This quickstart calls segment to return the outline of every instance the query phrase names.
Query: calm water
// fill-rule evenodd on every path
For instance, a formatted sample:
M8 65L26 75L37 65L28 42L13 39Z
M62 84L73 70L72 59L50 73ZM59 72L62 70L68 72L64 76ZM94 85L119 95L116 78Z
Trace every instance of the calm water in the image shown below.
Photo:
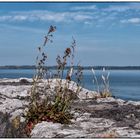
M140 71L138 70L111 70L110 73L109 79L110 85L110 89L113 95L122 99L129 100L140 100ZM90 81L92 81L92 73L89 71L87 71L86 70L84 79L85 83L85 88L86 86L89 90L90 89L96 88L92 85ZM97 77L101 82L101 71L97 71Z
M113 95L120 98L127 100L140 100L140 70L110 70L110 75L109 79L110 83L110 89ZM0 78L18 78L23 77L32 78L33 76L34 70L0 70ZM91 71L87 70L85 70L84 73L84 87L88 89L95 90L97 86L93 85L92 80L93 76ZM102 71L97 70L96 73L97 79L99 80L100 86L102 89L102 84L101 77Z

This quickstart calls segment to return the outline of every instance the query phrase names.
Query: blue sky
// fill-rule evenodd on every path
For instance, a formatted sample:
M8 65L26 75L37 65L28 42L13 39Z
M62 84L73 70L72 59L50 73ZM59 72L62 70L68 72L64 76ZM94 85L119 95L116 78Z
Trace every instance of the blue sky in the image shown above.
M4 3L0 2L0 65L35 65L35 58L37 54L37 47L41 44L48 29L50 25L55 25L58 29L54 35L54 40L53 44L48 44L46 49L48 53L48 65L56 65L55 59L58 54L63 54L63 51L65 48L70 46L72 39L72 35L76 40L77 45L76 52L76 58L75 63L81 62L81 65L87 66L90 65L110 65L114 66L115 65L119 66L136 65L140 66L140 3L134 3L130 2L125 3L121 2L113 3L110 2L98 3L93 2L89 3L85 2L81 3L67 2L59 3L61 2L55 3L52 2L48 3L20 3L16 2L10 3Z

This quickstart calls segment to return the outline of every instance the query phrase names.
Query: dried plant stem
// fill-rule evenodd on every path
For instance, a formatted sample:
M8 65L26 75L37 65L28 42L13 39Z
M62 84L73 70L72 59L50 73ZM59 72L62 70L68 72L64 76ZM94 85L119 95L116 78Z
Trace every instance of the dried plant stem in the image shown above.
M99 92L100 94L100 90L99 85L96 75L96 74L93 68L92 67L93 78L96 84L98 94Z

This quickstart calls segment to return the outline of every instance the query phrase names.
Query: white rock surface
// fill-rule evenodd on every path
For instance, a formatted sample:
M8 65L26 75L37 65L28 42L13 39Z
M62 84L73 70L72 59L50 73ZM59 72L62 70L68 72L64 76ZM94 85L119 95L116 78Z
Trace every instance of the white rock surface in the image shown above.
M52 89L56 88L55 87L60 85L61 84L63 88L66 84L68 88L74 92L76 92L78 88L82 90L78 93L77 97L78 95L78 98L82 100L83 99L91 98L89 99L91 99L95 97L95 95L97 95L99 94L95 91L91 91L87 89L81 87L77 87L77 84L75 82L71 81L68 83L68 81L64 79L60 80L61 79L51 79L47 80L43 80L44 83L47 84L49 83L51 88ZM42 83L39 84L42 85Z
M0 83L3 82L7 83L8 82L20 82L20 80L24 79L30 82L34 81L30 78L21 77L23 78L12 79L6 78L2 78L0 79Z
M126 104L139 105L140 105L140 101L128 101Z
M139 137L140 138L140 134L137 134L137 133L140 133L140 130L134 130L127 127L116 127L111 129L111 130L115 131L118 134L119 137L121 137L121 138L132 138L132 137L135 138L135 137ZM136 132L138 132L136 133Z
M98 98L97 101L98 103L105 102L115 102L116 100L116 99L112 97L108 97L106 98Z
M30 90L31 86L25 86L27 85L20 86L16 86L6 85L4 86L0 86L0 94L3 95L4 95L10 98L16 98L17 96L21 97L25 97L29 96L29 92L28 91Z
M112 110L111 110L114 104L117 106L121 107L129 105L136 106L140 106L140 102L130 101L127 102L123 100L110 97L106 98L99 98L95 101L93 97L99 94L94 91L90 91L86 89L82 88L78 95L79 99L78 102L86 103L85 104L81 107L79 108L83 111L75 110L71 110L74 114L74 118L71 120L72 124L67 125L59 124L60 123L44 122L40 123L35 126L31 133L31 137L34 138L90 138L101 137L105 135L107 133L114 133L115 137L140 137L140 130L139 113L140 113L139 109L137 109L137 113L133 112L127 113L126 114L128 121L133 121L131 122L138 120L137 124L133 124L133 125L135 129L132 128L128 126L126 127L124 126L120 127L121 123L119 125L119 121L117 121L113 118L108 118L100 116L96 118L94 112L95 110L99 111L103 111L107 112L109 110L114 111ZM11 117L11 121L13 119L17 116L21 116L20 120L24 123L25 120L21 115L28 104L26 97L30 97L30 93L31 85L4 85L0 84L0 112L4 112L10 113ZM43 87L49 83L51 88L45 92L53 95L55 87L59 85L61 81L60 79L55 79L51 80L43 80L39 85ZM68 86L70 90L76 92L77 88L77 84L72 81L71 81ZM19 79L0 79L0 82L4 83L11 82L20 82L21 78ZM66 83L67 85L66 80L62 80L62 85L63 87ZM121 115L120 111L116 112L115 116L120 115ZM24 78L25 79L30 82L32 82L32 79ZM89 103L88 101L87 104L85 99L89 99ZM133 113L133 117L128 117L128 116L132 115ZM110 116L110 114L106 115ZM83 106L85 105L86 107ZM135 119L133 120L130 119Z
M47 122L43 122L36 125L32 131L31 136L33 138L54 138L59 137L64 138L80 138L85 137L83 138L91 137L95 137L96 133L96 131L100 129L101 130L105 128L107 129L108 128L113 124L113 122L107 119L101 118L91 118L89 120L87 116L84 120L82 115L82 119L79 119L75 121L76 122L72 124L67 127L64 125L57 123Z
M15 109L22 108L24 104L24 101L21 101L17 99L9 99L7 98L4 102L3 100L3 104L0 105L0 111L4 112L4 113L8 112L6 113L13 113L11 112L15 111Z
M31 134L32 138L46 138L44 137L50 138L54 138L56 135L57 131L61 130L62 129L62 125L58 123L47 122L43 122L38 124L37 124L35 128L34 129Z

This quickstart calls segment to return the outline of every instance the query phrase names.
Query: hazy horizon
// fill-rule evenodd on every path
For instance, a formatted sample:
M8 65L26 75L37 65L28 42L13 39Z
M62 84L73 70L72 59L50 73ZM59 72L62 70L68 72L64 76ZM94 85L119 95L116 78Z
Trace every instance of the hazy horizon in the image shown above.
M47 32L50 25L55 25L57 28L56 33L54 33L54 42L48 45L46 49L48 53L48 57L47 66L56 65L55 58L57 57L57 53L61 55L66 47L70 47L72 40L72 35L76 40L77 45L76 52L75 65L80 61L82 66L140 66L140 38L139 40L140 32L140 2L72 2L40 2L36 3L30 2L31 3L24 2L18 3L20 2L6 2L6 3L0 1L0 66L11 65L34 65L37 52L37 47L42 44L44 37Z

